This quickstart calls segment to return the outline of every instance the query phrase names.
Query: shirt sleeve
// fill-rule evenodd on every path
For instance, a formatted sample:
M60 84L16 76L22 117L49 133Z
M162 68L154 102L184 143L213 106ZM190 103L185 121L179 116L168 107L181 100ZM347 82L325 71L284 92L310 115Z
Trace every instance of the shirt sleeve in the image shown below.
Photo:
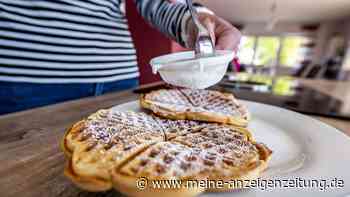
M186 4L176 3L171 3L165 0L133 0L136 2L137 8L141 15L147 20L151 23L151 25L155 27L163 33L175 40L183 46L185 46L185 42L183 38L183 26L184 21L183 20L187 17L184 17L188 11Z

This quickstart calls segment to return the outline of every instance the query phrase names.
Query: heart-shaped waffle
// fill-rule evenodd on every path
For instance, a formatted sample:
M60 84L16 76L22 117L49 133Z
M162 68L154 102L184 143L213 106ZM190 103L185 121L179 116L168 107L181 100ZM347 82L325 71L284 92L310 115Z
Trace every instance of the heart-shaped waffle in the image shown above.
M172 89L162 89L151 92L141 96L140 102L142 107L150 110L154 113L162 117L178 120L177 119L197 120L202 121L222 123L230 124L238 126L246 126L249 119L249 114L245 107L237 101L233 95L231 94L208 90L195 90L189 89L176 88Z
M65 173L73 182L82 188L91 191L105 191L113 187L127 195L140 196L152 196L156 195L163 196L193 196L205 191L218 189L216 188L189 187L169 188L154 188L150 187L141 189L137 187L137 180L145 177L148 181L159 180L178 180L182 181L191 180L226 180L256 179L266 167L271 154L270 150L264 145L256 143L249 132L245 129L221 124L182 120L167 120L143 113L127 112L122 112L111 110L101 110L80 121L67 131L62 142L62 147L68 158ZM222 188L220 190L226 190L235 188Z

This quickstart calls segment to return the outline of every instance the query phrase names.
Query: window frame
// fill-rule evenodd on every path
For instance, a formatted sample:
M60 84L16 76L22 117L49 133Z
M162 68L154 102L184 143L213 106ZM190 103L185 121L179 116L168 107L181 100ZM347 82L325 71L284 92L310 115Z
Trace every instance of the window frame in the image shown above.
M273 37L278 39L279 41L279 45L276 51L276 60L273 66L276 67L289 67L291 66L281 64L281 56L285 42L284 44L284 40L289 36L297 36L306 38L312 40L314 39L313 36L306 34L291 34L288 33L284 34L246 34L242 36L254 38L253 40L254 44L253 45L253 55L249 63L250 66L262 66L260 65L255 65L254 62L255 59L257 54L257 49L259 45L259 39L262 37Z

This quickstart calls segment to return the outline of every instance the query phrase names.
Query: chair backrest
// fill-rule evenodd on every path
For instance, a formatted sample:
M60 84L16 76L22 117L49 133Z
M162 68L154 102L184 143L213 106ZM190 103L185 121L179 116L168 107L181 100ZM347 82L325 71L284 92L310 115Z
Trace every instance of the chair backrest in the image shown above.
M307 74L311 68L310 69L311 63L312 62L306 61L304 62L302 62L301 65L296 71L293 75L293 76L298 77L304 77L306 76L306 72Z
M305 75L306 78L315 78L319 76L320 75L318 75L322 68L322 66L320 65L312 65L309 70Z

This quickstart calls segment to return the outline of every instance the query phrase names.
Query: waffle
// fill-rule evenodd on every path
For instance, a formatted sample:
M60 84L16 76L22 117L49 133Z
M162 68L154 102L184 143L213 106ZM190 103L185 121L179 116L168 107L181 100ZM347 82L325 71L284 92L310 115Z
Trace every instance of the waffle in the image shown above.
M136 181L141 177L146 177L149 181L156 180L202 180L211 179L218 180L241 179L256 179L265 168L272 152L264 145L258 144L252 138L250 132L243 128L237 128L232 126L213 123L209 123L186 120L167 120L143 113L127 112L121 112L110 110L101 110L74 125L66 133L61 144L68 160L65 170L65 175L81 188L91 191L105 191L114 188L128 195L137 196L194 196L207 190L214 190L198 187L186 188L186 187L163 189L148 187L142 191L136 187ZM229 188L221 188L225 191Z
M245 126L248 124L249 114L245 107L236 100L232 94L217 92L219 91L185 89L160 89L141 96L140 102L142 107L150 110L161 117L178 120L178 119L189 120L195 120L230 124L238 126Z
M266 168L266 165L272 152L263 144L254 142L251 136L246 134L246 132L239 131L219 125L210 125L207 127L202 129L201 132L195 133L190 133L183 136L179 136L173 139L172 141L183 144L192 148L196 148L204 152L206 152L205 161L208 166L212 166L212 170L208 175L209 180L221 180L228 181L234 179L238 179L245 180L254 178L258 176L262 169ZM210 188L211 191L225 190L230 188Z
M108 110L101 110L85 119L75 124L66 134L62 144L63 150L70 159L66 169L65 174L73 180L79 186L90 191L103 191L112 188L109 170L120 165L136 154L144 150L149 146L157 142L165 140L165 137L161 127L151 117L144 114L139 114L132 112L121 113Z

